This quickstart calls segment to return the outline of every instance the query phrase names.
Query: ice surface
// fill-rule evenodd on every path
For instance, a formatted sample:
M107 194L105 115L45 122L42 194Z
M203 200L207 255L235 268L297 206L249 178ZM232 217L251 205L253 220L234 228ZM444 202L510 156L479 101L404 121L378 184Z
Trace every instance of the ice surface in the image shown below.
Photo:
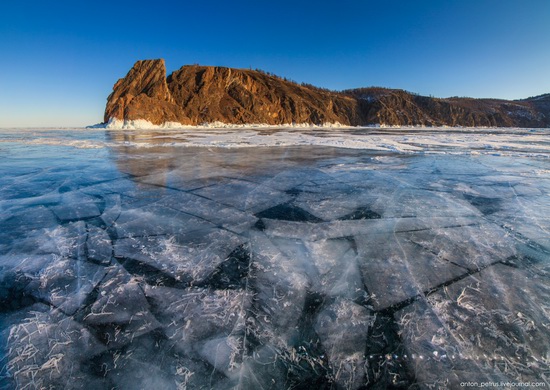
M210 229L208 230L201 230L199 235L192 237L189 234L185 236L185 240L172 236L161 237L153 236L118 239L114 247L114 256L125 264L129 259L147 265L168 275L177 281L199 284L212 274L216 269L229 255L236 248L244 242L243 238L223 229Z
M53 227L57 226L57 221L54 214L47 208L43 206L36 206L18 211L12 214L4 213L1 214L2 222L2 232L0 232L0 245L6 249L4 250L9 250L11 241L26 235L26 233L49 227Z
M231 206L243 211L250 210L263 210L280 203L290 199L290 196L284 193L266 186L259 185L241 180L229 180L229 181L214 185L201 188L193 191L196 194L206 198L211 199L226 205Z
M415 373L420 383L428 385L454 387L465 380L498 382L513 379L522 382L543 380L550 369L548 359L548 328L542 324L547 320L547 304L533 304L533 298L547 300L550 290L547 284L536 283L541 279L529 276L523 271L499 264L451 285L421 301L416 302L395 314L402 330L406 348L416 362Z
M103 229L89 224L87 227L86 252L87 258L91 261L106 265L110 264L111 259L113 254L112 241L107 232Z
M92 303L82 319L83 323L95 329L102 341L109 347L120 347L130 342L133 338L149 332L159 327L159 323L149 310L149 305L137 280L119 265L115 265L110 267L105 278L105 282L99 286L96 300Z
M201 288L177 289L166 287L146 287L145 294L151 303L152 311L162 324L163 332L175 349L181 353L194 354L200 343L216 337L238 336L242 334L245 325L246 313L251 303L251 296L246 291L230 290L222 290L212 291ZM205 353L204 348L200 348L201 352Z
M91 263L76 259L63 258L56 255L46 255L40 256L34 255L22 256L7 255L1 257L2 279L2 293L1 302L2 306L15 307L25 306L25 302L44 301L59 309L66 314L72 315L82 306L88 295L105 275L104 268Z
M387 237L386 235L360 236L355 237L358 247L360 267L364 282L371 296L373 306L377 309L383 309L406 300L412 298L459 276L468 273L466 269L444 260L429 251L423 249L407 239L407 234L402 233Z
M98 200L82 193L74 191L76 192L64 193L61 197L61 205L53 206L52 210L60 221L64 221L77 220L81 220L99 216L101 213L97 205Z
M297 325L305 305L307 291L311 283L309 278L300 262L288 257L263 234L254 232L251 238L252 267L251 271L254 275L254 288L257 293L255 299L259 307L260 315L255 319L259 324L260 333L256 336L264 340L262 342L269 342L284 348L288 346L297 335Z
M373 233L397 233L426 230L432 228L441 228L452 227L475 224L478 219L467 217L427 217L419 218L412 217L408 218L396 218L374 219L368 218L357 220L340 220L321 223L307 223L292 221L267 219L263 219L261 226L264 231L268 236L279 237L297 238L306 237L311 240L331 239Z
M7 372L13 373L9 381L5 380L6 388L39 388L52 387L76 389L82 389L100 385L100 380L85 370L85 360L102 352L105 348L86 327L55 310L51 310L47 305L35 304L2 319L2 345L10 345L5 358Z
M369 327L374 319L366 308L345 300L339 300L321 310L314 323L314 327L328 356L335 382L340 388L357 389L365 383L364 373L365 365L365 353Z
M213 226L212 224L184 213L179 212L175 210L158 206L144 206L122 211L114 224L118 238L139 237L161 235L180 236L205 229Z
M237 233L241 233L249 229L253 224L257 222L257 218L250 214L207 198L186 192L181 192L175 191L168 196L165 196L158 201L157 204L200 218Z
M131 131L22 130L0 132L0 141L11 151L0 162L0 388L187 389L282 389L455 388L465 381L541 382L549 385L550 332L550 170L546 130L503 129L277 129L260 127L232 133L222 129Z
M457 227L452 227L441 229L435 229L424 231L412 232L409 237L411 242L419 245L440 258L471 270L479 269L491 264L512 258L517 254L516 248L517 243L512 239L507 231L497 226L489 224L482 224Z

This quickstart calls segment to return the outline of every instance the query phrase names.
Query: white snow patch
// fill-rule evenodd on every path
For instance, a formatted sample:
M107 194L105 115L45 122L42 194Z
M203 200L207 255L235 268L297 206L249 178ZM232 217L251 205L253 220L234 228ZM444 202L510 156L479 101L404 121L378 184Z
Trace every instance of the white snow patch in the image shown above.
M111 118L106 124L89 126L92 128L103 128L112 130L117 129L203 129L208 129L213 128L218 129L223 128L232 129L255 128L352 128L338 122L332 123L327 122L320 125L305 123L294 123L278 125L272 125L263 123L255 124L230 124L218 121L210 122L205 122L196 126L182 124L178 122L165 122L159 125L156 125L144 119L132 120L122 120L115 118Z
M265 147L319 146L396 152L400 153L479 154L550 157L549 129L493 128L405 127L394 127L387 129L381 127L347 127L340 124L327 124L320 126L305 124L290 124L283 126L273 126L264 124L244 125L229 125L221 123L211 123L198 126L184 126L178 123L170 122L157 127L146 121L124 121L112 120L102 129L94 128L87 131L80 129L25 129L1 131L0 143L12 143L67 146L84 149L115 148L120 146L137 148L170 147L242 148ZM113 136L104 137L101 133L106 131Z

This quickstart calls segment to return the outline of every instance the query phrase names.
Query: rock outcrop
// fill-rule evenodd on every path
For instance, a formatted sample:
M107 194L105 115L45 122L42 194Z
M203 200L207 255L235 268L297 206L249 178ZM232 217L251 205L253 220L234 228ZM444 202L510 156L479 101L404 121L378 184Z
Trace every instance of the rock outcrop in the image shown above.
M364 88L337 92L300 84L260 71L195 65L184 66L167 77L164 59L138 61L125 77L121 79L114 85L113 92L108 98L104 120L118 119L127 121L143 119L157 125L169 122L176 122L187 125L217 122L232 124L265 124L276 125L294 123L320 124L335 123L352 126L377 124L395 126L488 126L511 127L550 127L550 94L528 99L511 101L491 99L451 98L442 99L416 95L405 91L380 88Z
M550 94L528 99L511 101L495 99L451 98L435 98L417 95L404 91L379 88L363 88L343 92L363 102L362 108L368 123L376 123L389 125L408 126L420 125L425 126L457 126L474 127L478 126L493 127L550 127Z
M291 82L257 71L205 66L185 66L168 76L168 85L174 99L180 106L184 115L194 124L217 121L236 124L263 123L275 125L293 123L333 123L352 124L364 122L357 100L353 97L328 91L318 90Z
M108 96L104 119L107 123L111 118L129 120L145 119L155 124L167 122L179 122L185 124L190 124L189 119L182 114L181 108L173 99L166 80L166 71L164 59L138 61L124 78L118 80L113 87L113 92Z

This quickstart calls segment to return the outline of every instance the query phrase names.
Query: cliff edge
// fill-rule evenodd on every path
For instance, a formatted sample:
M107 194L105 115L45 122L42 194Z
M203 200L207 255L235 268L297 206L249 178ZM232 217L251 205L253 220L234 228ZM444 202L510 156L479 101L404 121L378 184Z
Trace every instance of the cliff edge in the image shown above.
M550 127L550 94L527 99L510 101L493 99L450 98L442 99L416 95L405 91L380 88L362 88L337 92L300 84L260 71L196 65L184 66L167 77L164 59L138 61L124 78L118 80L107 100L104 119L106 123L114 119L127 121L143 119L159 126L170 121L188 125L198 125L204 123L221 122L229 124L260 124L279 125L292 123L318 124L336 123L353 126L378 124L392 126L487 126L510 127Z

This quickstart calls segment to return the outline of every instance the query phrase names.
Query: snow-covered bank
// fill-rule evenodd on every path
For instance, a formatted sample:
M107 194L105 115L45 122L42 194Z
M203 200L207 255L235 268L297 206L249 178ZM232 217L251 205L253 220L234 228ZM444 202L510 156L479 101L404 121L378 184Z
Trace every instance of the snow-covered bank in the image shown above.
M325 123L321 125L318 125L306 123L293 123L278 125L272 125L263 123L253 124L231 124L218 121L200 124L196 126L183 124L178 122L166 122L159 125L155 125L149 121L143 119L133 120L123 120L112 118L106 123L89 126L89 128L121 129L136 130L159 129L205 129L218 128L231 129L265 128L352 128L349 126L343 125L337 122L335 123Z
M539 128L535 129L507 127L508 128L482 126L474 127L452 126L446 126L428 127L419 125L411 126L401 126L381 124L372 124L360 126L354 126L342 124L338 122L333 123L327 122L322 124L300 123L290 123L275 125L264 123L254 123L240 124L226 123L219 121L202 123L199 125L187 125L177 122L165 122L159 125L155 125L149 121L143 119L133 120L123 120L112 118L106 123L102 123L86 126L86 129L128 130L154 130L163 129L167 130L210 129L324 129L328 130L333 129L371 129L375 128L386 129L421 129L435 131L446 131L450 130L467 131L476 131L489 129L506 132L518 130L540 131L549 130Z

